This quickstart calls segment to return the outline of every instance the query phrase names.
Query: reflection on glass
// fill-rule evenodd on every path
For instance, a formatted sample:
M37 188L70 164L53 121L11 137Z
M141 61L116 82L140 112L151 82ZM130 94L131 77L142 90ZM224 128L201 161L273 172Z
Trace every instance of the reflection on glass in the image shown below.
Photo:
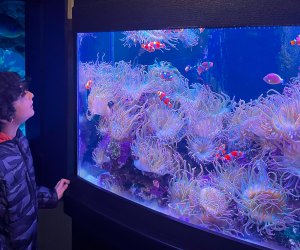
M11 72L16 72L23 78L25 75L25 1L18 0L14 1L6 0L8 1L1 1L0 4L0 72L10 71ZM25 124L21 124L21 129L25 135Z

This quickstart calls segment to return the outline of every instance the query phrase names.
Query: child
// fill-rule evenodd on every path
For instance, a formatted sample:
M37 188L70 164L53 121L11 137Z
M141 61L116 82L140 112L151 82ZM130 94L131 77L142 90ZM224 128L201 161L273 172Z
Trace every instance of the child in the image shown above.
M36 249L37 227L37 208L54 208L62 197L64 192L68 187L70 181L66 179L61 179L57 184L54 189L49 189L45 187L37 187L36 184L32 158L28 142L20 130L19 126L34 115L33 102L33 94L26 90L25 86L20 77L17 73L9 72L1 72L0 75L0 250L13 249Z

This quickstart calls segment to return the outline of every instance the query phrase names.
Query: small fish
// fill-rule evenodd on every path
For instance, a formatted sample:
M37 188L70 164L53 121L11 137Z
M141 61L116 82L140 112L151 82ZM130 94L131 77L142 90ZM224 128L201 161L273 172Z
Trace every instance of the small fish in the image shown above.
M170 81L173 79L173 76L170 72L166 71L162 71L160 74L160 76L163 80Z
M285 81L277 74L273 73L271 73L267 74L264 78L263 76L263 79L266 83L274 85L277 84L281 84Z
M88 90L92 89L91 88L92 82L92 80L91 80L87 81L87 83L85 84L85 88Z
M220 158L223 160L226 161L231 161L231 160L239 158L243 156L244 155L243 152L239 151L233 151L227 154Z
M154 42L150 42L147 44L142 44L141 47L147 51L149 52L153 52L157 49L161 49L165 48L165 44L161 43L158 41L152 41Z
M161 49L165 48L165 44L161 43L158 41L155 41L148 43L148 45L153 47L155 49Z
M192 65L187 65L185 68L185 72L187 72L193 69L195 67L190 66Z
M216 147L217 152L215 156L219 159L220 158L224 155L225 155L226 151L226 145L225 144L221 144L217 149Z
M170 108L174 107L173 106L170 100L170 98L166 95L167 94L161 91L157 91L157 93L161 101L163 101L165 105L166 105Z
M202 74L205 70L203 66L202 68L202 65L200 65L197 67L197 71L198 75Z
M154 47L149 45L150 44L141 44L141 47L145 50L149 52L150 52L150 53L155 51L155 48Z
M290 43L292 46L296 45L300 46L300 35L298 35L295 39L291 40Z
M206 61L201 64L202 66L205 70L206 71L213 67L213 62L208 62Z
M205 62L201 63L200 65L198 65L197 69L197 73L200 75L201 74L205 71L207 71L211 68L213 67L213 62Z
M216 148L217 152L215 155L216 158L223 161L230 161L234 159L239 158L245 155L244 154L244 153L240 151L235 150L227 154L226 153L226 146L225 144L221 144L220 146Z

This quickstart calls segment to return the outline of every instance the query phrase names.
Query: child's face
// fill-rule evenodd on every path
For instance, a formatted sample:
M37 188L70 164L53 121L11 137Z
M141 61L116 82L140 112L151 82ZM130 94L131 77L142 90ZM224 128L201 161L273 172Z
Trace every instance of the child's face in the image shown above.
M13 105L16 111L15 114L14 121L20 124L24 123L27 120L34 115L33 104L33 100L34 94L29 91L26 90L14 103Z

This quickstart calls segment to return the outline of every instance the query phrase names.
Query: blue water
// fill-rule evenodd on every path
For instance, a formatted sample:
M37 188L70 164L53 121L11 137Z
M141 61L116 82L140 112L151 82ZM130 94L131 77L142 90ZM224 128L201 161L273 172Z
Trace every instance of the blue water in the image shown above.
M247 27L241 28L206 29L186 29L147 31L80 33L77 40L78 70L78 175L90 182L143 205L188 222L201 228L205 228L266 247L282 249L297 249L300 245L298 234L300 229L299 199L300 195L300 144L300 46L290 44L300 33L300 27ZM262 80L267 74L271 82Z

